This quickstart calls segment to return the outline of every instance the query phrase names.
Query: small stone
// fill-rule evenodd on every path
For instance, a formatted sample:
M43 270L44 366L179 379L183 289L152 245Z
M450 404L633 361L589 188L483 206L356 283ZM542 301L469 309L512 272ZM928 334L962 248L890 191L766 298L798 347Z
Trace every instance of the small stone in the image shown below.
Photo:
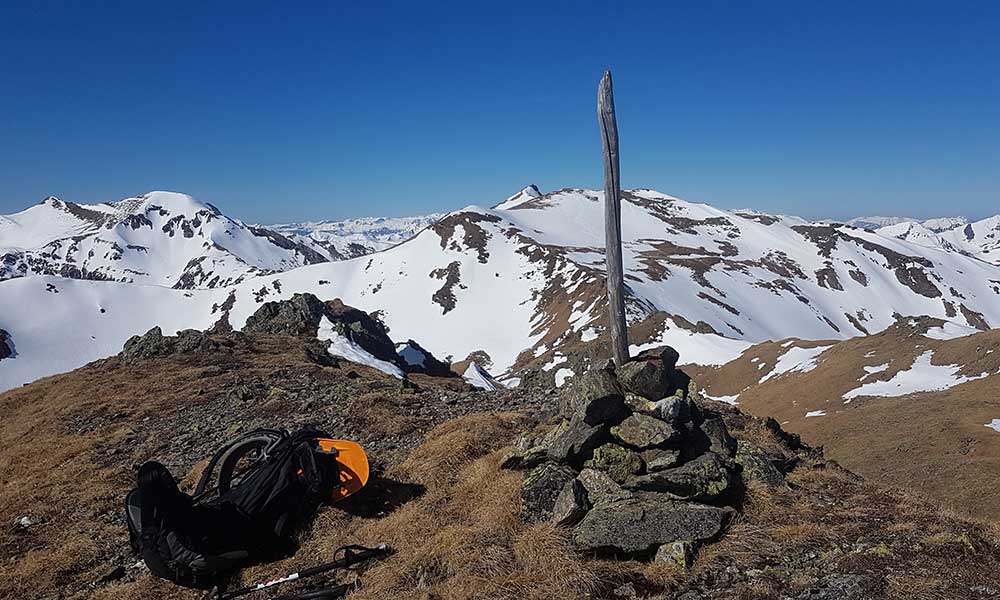
M18 526L23 529L26 529L36 523L27 516L22 516L17 522Z
M573 479L564 486L562 490L556 498L552 512L552 520L555 525L562 527L574 525L581 520L590 508L588 501L586 489L578 479Z
M694 544L689 541L677 541L667 544L661 545L658 549L654 558L654 562L666 564L679 570L685 570L689 568L693 562L694 552Z
M567 466L546 462L526 473L521 483L521 511L522 519L528 523L542 522L551 519L556 500L560 493L567 484L575 478L575 472Z
M632 414L620 424L611 428L611 435L626 445L641 450L662 446L680 440L680 432L669 424L656 418L641 414Z

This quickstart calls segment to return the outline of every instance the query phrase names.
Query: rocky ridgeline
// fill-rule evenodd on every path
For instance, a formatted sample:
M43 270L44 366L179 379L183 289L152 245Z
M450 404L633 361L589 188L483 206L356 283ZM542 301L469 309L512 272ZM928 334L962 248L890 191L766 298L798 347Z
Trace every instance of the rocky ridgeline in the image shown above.
M420 373L436 377L457 377L446 363L440 361L412 339L399 345L404 354L399 353L383 323L368 313L345 304L339 298L324 302L311 293L296 294L287 300L264 303L248 320L240 332L233 332L227 318L220 319L212 329L204 332L196 330L182 330L175 336L164 336L160 327L154 327L141 336L133 336L125 344L119 360L128 363L173 354L181 354L199 350L209 350L219 344L245 343L245 336L255 334L287 335L315 339L322 319L327 319L332 330L377 359L394 364L407 374ZM334 364L338 359L327 354L323 345L318 342L306 351L319 364ZM220 340L217 334L228 334ZM0 343L4 339L0 329Z
M679 356L673 348L665 347L657 351L647 352L616 370L611 365L586 373L560 395L560 422L540 438L521 437L501 466L525 470L521 491L523 520L530 522L552 521L558 526L572 528L572 540L581 551L633 558L649 558L687 567L699 545L718 538L737 511L747 480L758 479L771 486L784 485L784 475L774 459L761 449L731 437L721 416L698 402L689 378L675 367Z

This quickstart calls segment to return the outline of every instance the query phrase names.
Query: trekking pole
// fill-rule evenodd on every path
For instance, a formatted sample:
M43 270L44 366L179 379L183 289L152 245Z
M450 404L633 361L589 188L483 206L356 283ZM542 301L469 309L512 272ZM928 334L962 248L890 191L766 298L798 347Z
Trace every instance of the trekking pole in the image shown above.
M372 548L356 545L346 546L338 549L335 553L344 550L344 557L336 560L264 582L225 593L220 592L217 600L228 600L273 587L281 584L303 579L337 569L348 568L371 559L384 557L391 553L391 549L384 543ZM315 593L320 595L315 597L337 598L337 593L345 594L348 586L337 586L328 590Z

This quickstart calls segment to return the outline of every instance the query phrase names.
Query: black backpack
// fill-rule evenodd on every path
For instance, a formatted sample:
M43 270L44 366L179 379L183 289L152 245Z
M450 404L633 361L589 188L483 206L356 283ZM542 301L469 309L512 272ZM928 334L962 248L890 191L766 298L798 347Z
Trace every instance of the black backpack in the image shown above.
M317 439L331 437L324 432L308 429L292 434L282 430L260 429L230 442L215 454L204 471L193 496L181 492L169 471L159 462L147 462L140 467L137 476L137 487L126 496L126 515L132 548L144 561L153 574L182 586L200 589L224 586L236 571L246 565L290 556L296 550L295 533L309 522L321 502L330 498L333 490L340 482L336 453L320 449ZM209 488L216 465L219 469L217 485ZM251 463L237 473L241 460Z

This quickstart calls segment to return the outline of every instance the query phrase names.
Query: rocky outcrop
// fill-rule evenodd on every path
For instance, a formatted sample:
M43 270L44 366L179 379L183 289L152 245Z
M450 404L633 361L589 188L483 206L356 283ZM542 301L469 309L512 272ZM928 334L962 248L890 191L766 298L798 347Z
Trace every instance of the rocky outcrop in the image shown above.
M674 367L679 357L673 348L663 348L645 354L615 370L608 368L592 370L579 377L560 395L560 421L540 438L521 437L503 461L502 467L526 469L522 487L522 518L527 521L551 520L556 526L571 528L571 538L580 551L657 560L687 567L698 544L718 539L740 504L745 478L773 485L783 484L783 475L761 450L748 444L741 445L731 436L721 415L701 405L688 394L690 380Z
M449 365L439 360L431 353L414 340L410 339L396 345L395 351L403 361L404 371L411 373L421 373L437 377L455 377L459 376L452 371Z
M260 333L315 336L322 320L326 318L331 324L334 331L358 345L377 359L393 363L403 368L405 364L396 353L395 345L389 337L383 325L369 314L345 304L338 298L324 303L311 293L297 294L288 300L264 303L247 321L243 329L245 333Z
M0 328L0 360L2 360L14 356L14 348L12 336L4 330Z

